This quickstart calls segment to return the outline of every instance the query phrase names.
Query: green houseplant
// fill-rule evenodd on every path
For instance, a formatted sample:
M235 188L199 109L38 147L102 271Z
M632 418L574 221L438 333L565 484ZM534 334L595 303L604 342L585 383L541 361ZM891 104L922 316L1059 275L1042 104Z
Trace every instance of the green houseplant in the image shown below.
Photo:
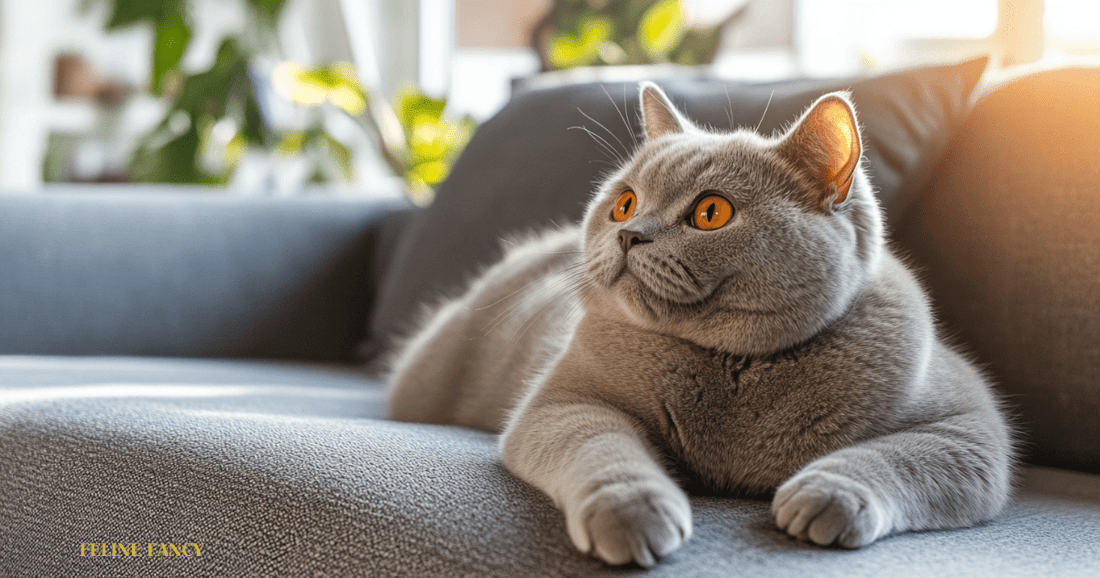
M379 154L395 174L403 178L414 201L424 203L431 199L431 187L445 177L450 165L475 128L469 116L453 122L442 114L446 101L429 97L413 87L403 91L394 107L359 81L352 67L342 62L307 68L285 60L276 66L271 76L278 92L302 107L312 109L305 129L285 129L273 126L257 98L256 58L280 55L276 31L286 0L241 0L249 24L244 31L223 37L209 69L188 73L180 66L193 35L193 7L188 0L84 0L85 9L97 3L107 5L108 16L104 26L107 32L135 26L150 26L154 35L148 91L167 102L167 112L157 125L141 137L130 161L130 179L140 182L223 184L229 181L244 152L251 149L282 155L299 155L311 159L314 166L310 181L328 181L334 172L322 170L327 166L338 166L338 178L352 179L354 168L352 150L326 130L321 107L337 108L353 118L371 138ZM219 155L220 166L213 169L203 159Z
M714 60L723 31L744 15L747 5L740 6L715 25L692 27L686 21L681 3L677 0L556 0L532 31L532 46L538 54L542 71L561 70L580 66L670 63L687 65L706 64Z

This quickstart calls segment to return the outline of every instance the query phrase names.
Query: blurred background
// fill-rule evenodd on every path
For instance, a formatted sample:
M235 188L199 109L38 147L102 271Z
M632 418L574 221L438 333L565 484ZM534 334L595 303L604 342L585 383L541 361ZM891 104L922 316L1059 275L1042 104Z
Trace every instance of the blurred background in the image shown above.
M849 75L991 54L996 67L1044 66L1100 57L1100 0L35 0L0 0L0 192L26 192L64 183L161 183L210 186L209 190L258 195L343 194L409 196L424 204L480 121L488 120L517 91L547 83L705 74L742 81Z

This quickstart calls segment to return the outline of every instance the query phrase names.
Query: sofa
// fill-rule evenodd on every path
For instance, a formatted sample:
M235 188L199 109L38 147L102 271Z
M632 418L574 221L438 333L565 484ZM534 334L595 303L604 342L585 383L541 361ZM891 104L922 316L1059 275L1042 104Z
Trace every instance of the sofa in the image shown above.
M0 576L881 576L1097 576L1100 563L1100 162L1100 70L1066 67L983 85L984 60L855 78L751 84L694 76L658 80L688 115L705 124L777 130L823 91L850 90L865 130L868 166L890 226L892 243L918 271L935 300L941 331L969 352L993 378L1018 430L1021 464L1013 502L998 518L972 528L896 535L859 550L825 549L789 538L774 527L767 498L690 488L695 530L686 545L650 569L609 567L574 550L550 499L511 475L501 466L493 433L386 420L383 362L395 339L411 330L420 304L461 289L462 281L500 252L499 235L577 218L601 171L632 144L634 84L615 83L544 86L522 92L479 129L426 210L395 199L317 197L293 199L251 198L155 187L79 188L0 196Z

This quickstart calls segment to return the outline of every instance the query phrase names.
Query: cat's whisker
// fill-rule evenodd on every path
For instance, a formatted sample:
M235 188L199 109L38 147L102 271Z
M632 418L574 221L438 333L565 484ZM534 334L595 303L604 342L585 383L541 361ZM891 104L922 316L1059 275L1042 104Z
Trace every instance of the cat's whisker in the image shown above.
M601 88L605 93L611 102L631 137L633 143L636 149L638 143L634 131L627 121L622 111L614 100L607 91L605 86L601 84ZM625 96L625 84L624 86L624 98Z
M518 336L514 336L512 340L521 338L532 325L549 311L552 306L568 294L576 291L576 286L575 282L580 278L580 275L571 274L564 278L565 282L552 293L546 297L544 305L525 323L521 326L521 330Z
M533 279L519 288L505 296L485 306L474 308L475 311L478 311L490 308L523 291L541 279ZM559 252L539 251L540 254L549 255L583 255L583 251L563 251ZM566 266L564 270L569 270L576 267L582 266L584 262L578 262ZM503 237L502 241L506 243L514 243L510 240Z
M610 158L614 159L619 166L625 163L625 158L607 140L586 128L586 131L594 138L598 138L603 145L604 149L608 152Z
M557 256L561 255L580 256L585 253L582 251L536 251L537 254L542 255L552 255Z
M767 112L770 107L770 103L774 97L775 91L773 90L770 95L764 110L760 119L757 125L754 129L754 132L759 132L760 127L761 127Z
M732 131L735 129L734 124L732 106L732 102L728 90L728 86L723 85L724 90L727 97L728 107L726 110L726 114L729 122L729 130Z
M583 264L583 262L567 265L563 270L565 274L560 278L550 282L547 286L539 289L539 292L534 293L532 297L540 297L548 292L557 290L558 287L567 285L571 282L573 277L584 273L578 270ZM516 301L490 321L490 325L482 330L485 333L491 331L506 320L510 319L513 313L517 312L519 307L524 303L524 299L517 299ZM497 301L494 305L518 293L527 289L536 282L541 281L541 279L535 279L504 299Z
M581 109L576 109L577 112L584 114L584 118L596 123L596 126L605 130L608 134L612 135L612 137L623 149L624 154L620 155L621 159L625 159L625 157L630 155L630 148L620 140L614 132L606 127L603 126L603 123L589 116Z
M630 116L631 107L628 106L627 99L627 93L626 86L624 83L623 90L623 94L624 104L623 109L628 121ZM635 127L628 122L628 127L630 130L631 137L637 149L638 143L637 135L635 131Z
M570 292L576 290L575 282L578 278L578 274L571 273L564 276L555 282L561 282L559 286L551 293L543 297L543 304L537 309L535 313L525 320L506 343L510 343L515 342L523 337L526 333L532 327L557 303Z
M590 130L586 127L577 125L579 126L569 126L567 130L573 130L577 129L585 131L608 156L610 156L616 160L619 160L617 153L606 144L602 139L598 137Z
M541 255L583 255L584 251L579 249L573 250L554 251L534 250L528 249L528 251ZM515 240L507 237L503 237L499 240L503 243L511 246L517 248L524 246L525 240L521 238L518 242ZM551 224L560 227L555 221L551 220Z
M519 310L524 301L523 299L516 299L513 303L495 316L486 327L482 329L482 333L489 333L499 325L510 318L512 314ZM514 295L526 289L531 285L540 280L537 278L512 294Z
M570 324L574 323L579 317L583 316L585 310L584 305L582 300L576 298L570 305L564 316Z
M606 140L586 127L582 126L573 126L566 130L579 129L583 130L593 138L608 155L619 162L620 164L624 164L625 160Z
M482 329L482 334L487 334L491 332L507 320L511 318L512 314L517 311L520 306L524 302L521 300L517 300L515 302L491 320L489 325Z
M489 332L502 322L509 318L510 314L523 304L523 299L518 299L506 308L490 321L490 325L482 330L484 332ZM504 298L493 303L485 308L491 307L527 289L536 283L541 281L541 278L537 278L523 285L523 286Z
M505 296L487 305L486 305L472 309L475 311L480 311L491 308L500 303L516 295L524 290L532 284L538 280L533 280Z
M509 342L515 342L522 338L528 329L549 310L552 305L552 303L548 301L539 308L534 315L533 315L520 326L512 335Z
M609 161L600 159L593 159L588 161L589 164L596 163L602 163L612 168L612 171L604 171L607 172L612 172L618 169L620 165L615 164Z

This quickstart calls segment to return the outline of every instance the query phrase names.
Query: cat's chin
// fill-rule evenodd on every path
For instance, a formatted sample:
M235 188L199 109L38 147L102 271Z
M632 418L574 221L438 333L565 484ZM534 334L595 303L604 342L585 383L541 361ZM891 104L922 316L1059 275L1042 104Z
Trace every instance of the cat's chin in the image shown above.
M606 296L611 298L607 301L612 302L630 318L641 325L649 325L660 320L660 315L647 303L647 296L648 290L641 281L624 270L607 290Z
M688 301L682 301L659 293L650 287L640 278L626 269L610 287L620 306L631 317L645 326L663 325L671 321L681 321L685 311L698 311L700 306L710 298L712 294L693 298Z
M745 355L764 355L783 350L802 342L820 330L820 326L807 327L797 321L801 316L793 311L740 308L720 305L715 301L725 282L721 283L706 297L691 303L678 303L656 293L638 278L625 271L603 295L607 298L591 303L595 310L610 313L615 310L619 319L625 318L638 328L676 337L706 347Z

